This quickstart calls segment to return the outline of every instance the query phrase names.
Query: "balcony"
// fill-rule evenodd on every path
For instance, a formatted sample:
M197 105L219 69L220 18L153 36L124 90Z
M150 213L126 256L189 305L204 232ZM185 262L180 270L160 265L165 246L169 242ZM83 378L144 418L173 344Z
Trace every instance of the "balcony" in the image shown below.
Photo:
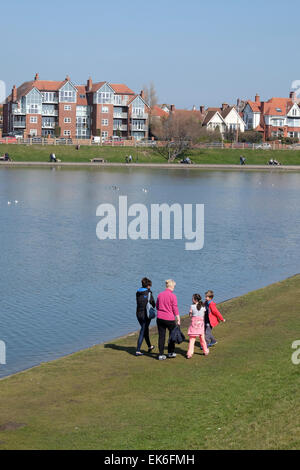
M128 114L125 112L114 112L113 114L113 118L120 119L126 119L128 118Z
M147 126L131 126L131 130L134 131L141 132L145 132L149 129L148 128Z
M58 116L58 110L42 110L42 115L45 116Z
M114 125L113 128L114 131L118 130L121 131L127 131L128 129L127 125Z
M132 113L131 118L134 119L148 119L148 114L146 113Z
M16 128L25 128L26 126L26 121L24 120L20 121L13 121L13 127Z
M43 122L42 124L42 128L50 129L54 129L56 127L56 123L54 122Z
M17 115L25 115L26 113L27 112L23 109L19 108L15 108L12 110L12 114Z

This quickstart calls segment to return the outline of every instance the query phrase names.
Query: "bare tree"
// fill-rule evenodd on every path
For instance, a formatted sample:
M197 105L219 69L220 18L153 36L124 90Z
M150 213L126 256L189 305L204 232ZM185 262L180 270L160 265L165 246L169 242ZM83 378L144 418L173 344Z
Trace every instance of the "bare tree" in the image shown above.
M196 118L188 113L175 112L169 114L168 118L161 118L159 122L155 122L152 129L152 133L164 144L158 146L157 148L160 154L170 162L174 162L177 158L182 157L192 146L197 140L201 131L201 122Z
M157 100L157 95L154 83L152 80L149 85L144 85L143 88L145 99L146 103L152 108L157 105L158 99Z

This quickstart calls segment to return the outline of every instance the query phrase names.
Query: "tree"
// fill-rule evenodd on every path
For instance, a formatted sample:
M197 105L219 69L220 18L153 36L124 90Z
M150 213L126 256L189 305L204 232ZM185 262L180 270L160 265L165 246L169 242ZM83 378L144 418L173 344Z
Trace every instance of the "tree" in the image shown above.
M61 133L61 128L62 127L56 126L54 130L54 133L55 137L60 137Z
M201 124L199 120L192 116L185 113L175 112L169 114L168 118L161 118L159 122L155 122L152 129L152 133L162 142L157 148L160 154L170 162L174 162L177 158L181 157L182 158L185 154L199 138L199 134L201 130Z
M239 134L239 142L258 143L260 143L262 140L263 136L261 132L259 132L250 130Z
M149 85L144 85L143 88L144 95L145 101L150 107L151 108L152 108L157 105L158 100L154 83L151 81Z

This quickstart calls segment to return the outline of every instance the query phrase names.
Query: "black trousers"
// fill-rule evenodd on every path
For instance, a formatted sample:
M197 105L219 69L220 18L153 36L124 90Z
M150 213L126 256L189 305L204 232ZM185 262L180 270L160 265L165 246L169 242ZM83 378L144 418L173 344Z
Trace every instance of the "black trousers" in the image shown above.
M166 329L170 330L169 331L169 336L170 338L171 331L176 327L176 323L175 320L172 321L160 319L158 317L157 322L158 332L159 336L158 343L159 350L159 354L162 355L164 354L165 341L166 333ZM175 349L175 344L173 341L169 341L168 346L168 353L174 353Z

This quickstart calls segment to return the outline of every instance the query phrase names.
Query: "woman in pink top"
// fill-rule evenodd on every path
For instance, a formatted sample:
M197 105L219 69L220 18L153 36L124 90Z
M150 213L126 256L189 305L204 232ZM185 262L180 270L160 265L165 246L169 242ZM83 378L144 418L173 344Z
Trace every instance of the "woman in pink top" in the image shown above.
M159 354L158 359L161 360L167 359L164 353L166 330L167 328L169 331L169 337L172 330L176 327L176 323L175 318L177 319L177 324L180 325L180 318L177 303L177 297L173 292L176 284L174 280L168 279L170 280L166 280L166 290L160 293L158 296L156 304L157 310L157 324L159 337L158 341L159 349ZM175 349L175 344L173 341L169 341L168 346L168 358L176 358Z

